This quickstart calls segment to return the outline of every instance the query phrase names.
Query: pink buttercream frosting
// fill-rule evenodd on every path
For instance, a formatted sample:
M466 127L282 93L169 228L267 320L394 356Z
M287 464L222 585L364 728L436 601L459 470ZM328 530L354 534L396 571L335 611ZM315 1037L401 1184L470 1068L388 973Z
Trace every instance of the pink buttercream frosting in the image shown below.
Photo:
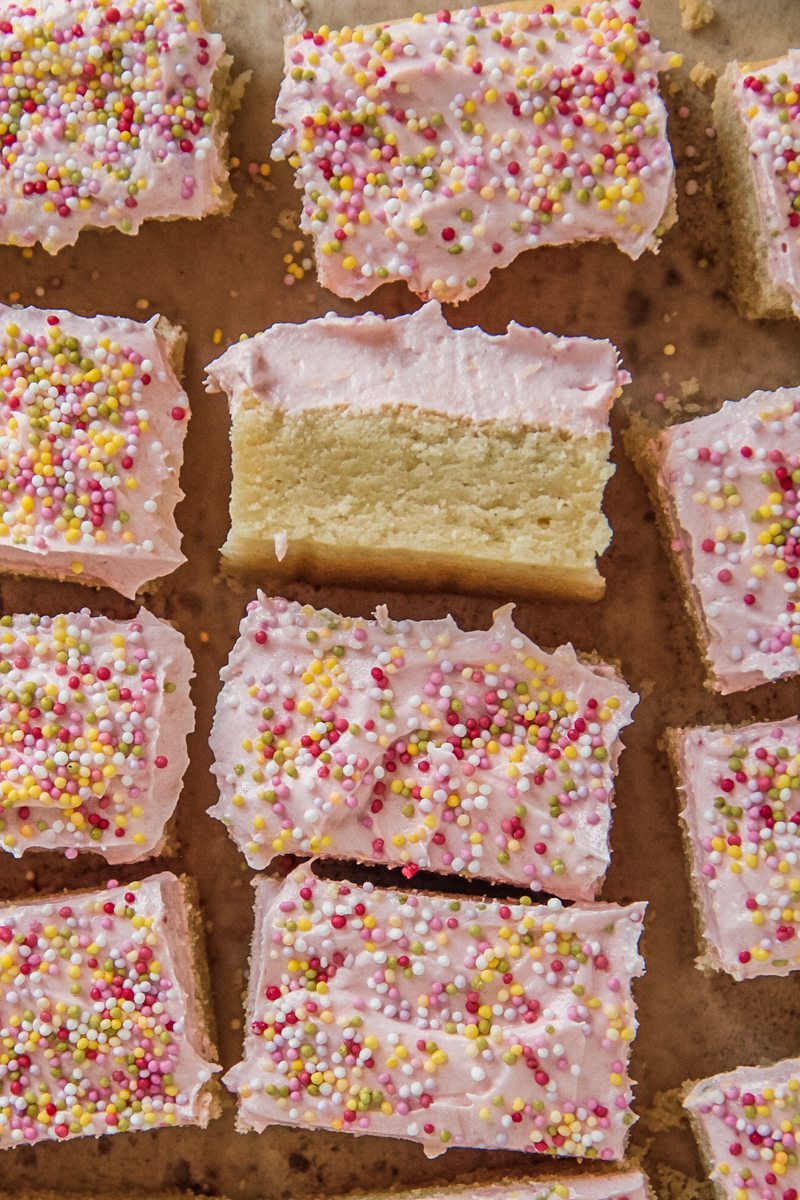
M682 816L691 842L694 885L700 906L709 963L741 980L764 974L785 975L800 968L800 720L792 718L779 722L766 722L732 729L696 728L679 732L677 744L681 788L686 799Z
M546 654L514 627L509 606L497 612L491 630L463 632L452 619L391 622L383 609L376 620L349 618L261 595L249 605L223 678L211 739L221 800L210 812L222 820L254 869L263 869L280 853L345 857L403 867L409 877L419 868L498 880L575 899L593 899L608 867L614 777L622 745L620 736L638 699L611 667L582 664L570 644Z
M174 812L188 760L185 740L194 727L194 711L188 690L194 664L181 633L143 609L133 621L116 621L84 611L54 617L18 615L0 619L0 847L18 857L27 849L61 849L71 858L84 849L98 852L110 863L137 862L159 851L165 825Z
M0 242L26 246L39 242L52 253L75 241L84 227L106 227L134 234L145 219L156 217L199 217L222 207L228 172L221 152L225 135L213 106L212 78L225 50L221 37L203 28L201 0L125 0L116 7L101 0L25 0L3 4L0 28L0 124L4 131L0 154Z
M214 1052L205 1033L192 974L191 943L181 886L176 876L164 872L139 883L0 906L0 1045L0 1151L33 1143L207 1123L211 1101L206 1085L218 1068L213 1063Z
M393 1192L387 1195L387 1200L647 1200L649 1193L646 1176L638 1171L596 1174L566 1175L543 1179L533 1178L512 1183L502 1182L483 1185L456 1185L449 1187L401 1192Z
M223 1080L239 1098L240 1123L259 1131L275 1123L405 1138L421 1143L430 1157L452 1146L529 1150L544 1155L620 1159L633 1117L627 1063L636 1022L630 983L644 971L637 948L646 905L581 904L565 909L557 899L542 907L401 892L317 879L309 868L300 868L282 883L262 878L258 883L244 1059Z
M800 1058L782 1060L773 1066L744 1067L700 1081L683 1101L698 1132L710 1175L721 1196L734 1200L796 1200L800 1187Z
M288 39L284 80L278 97L276 121L285 131L274 147L273 158L288 158L303 196L301 227L314 238L320 282L342 297L361 298L386 281L401 279L422 296L458 302L484 288L494 268L508 265L523 249L608 238L633 258L658 245L661 226L674 195L673 166L657 73L669 65L632 0L593 0L576 6L542 5L540 11L444 10L387 24L301 34Z
M800 389L783 388L773 392L756 391L744 400L725 402L718 412L666 429L654 443L659 462L660 483L674 530L674 550L685 562L695 606L701 618L715 690L727 693L796 674L800 669Z
M105 316L86 318L62 311L0 306L0 570L68 578L112 587L132 599L143 584L171 572L184 561L173 510L182 496L178 481L188 416L188 400L170 364L170 347L157 316L146 323Z
M274 408L291 413L321 406L368 410L403 405L476 421L504 421L523 426L559 426L578 434L609 433L609 409L630 377L619 366L618 352L610 342L580 337L560 337L511 322L505 335L491 336L476 326L457 330L447 324L438 303L431 301L415 313L388 319L373 313L352 317L327 316L300 324L278 324L258 335L233 345L207 368L209 390L227 393L233 412L253 394Z
M731 64L718 85L728 90L744 129L762 237L766 250L769 272L774 284L786 292L796 313L800 316L800 175L797 170L800 147L800 51L792 48L786 56L766 65Z

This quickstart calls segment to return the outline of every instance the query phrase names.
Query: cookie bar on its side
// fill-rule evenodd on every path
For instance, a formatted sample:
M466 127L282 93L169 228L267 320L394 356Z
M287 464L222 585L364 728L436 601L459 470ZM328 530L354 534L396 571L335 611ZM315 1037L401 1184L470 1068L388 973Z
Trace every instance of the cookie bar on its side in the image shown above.
M505 335L491 337L476 327L454 330L433 301L412 315L388 319L372 314L350 318L331 315L301 324L280 324L232 346L208 367L208 389L228 396L232 423L233 473L230 534L222 552L226 569L264 582L298 577L415 590L476 590L500 595L561 594L597 600L605 589L595 561L611 539L602 508L603 489L612 472L609 409L628 379L610 342L559 337L511 323Z

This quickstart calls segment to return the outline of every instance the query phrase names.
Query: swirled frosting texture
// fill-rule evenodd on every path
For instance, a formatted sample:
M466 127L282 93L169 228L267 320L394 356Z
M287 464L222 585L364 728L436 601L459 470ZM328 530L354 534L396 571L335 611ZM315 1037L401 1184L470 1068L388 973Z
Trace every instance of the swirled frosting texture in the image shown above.
M211 1101L206 1087L214 1071L213 1050L204 1031L192 974L191 945L181 885L176 876L166 873L126 886L0 906L0 1150L36 1143L207 1123Z
M526 427L557 425L578 435L609 433L609 413L614 400L630 377L621 367L617 350L609 341L579 337L560 337L512 322L504 334L491 336L478 327L455 329L446 322L439 304L432 300L414 313L388 319L373 313L347 318L332 314L300 324L277 324L262 333L235 344L207 367L209 389L226 392L233 411L253 396L276 409L289 413L324 407L374 411L400 404L478 422L496 420Z
M238 1097L241 1124L259 1130L276 1123L406 1138L421 1143L430 1157L452 1146L523 1149L546 1155L620 1159L633 1117L627 1063L636 1023L630 983L644 970L637 948L646 905L578 905L565 909L557 899L542 907L412 894L317 879L308 868L300 868L281 884L264 878L259 882L244 1060L227 1073L224 1082Z
M382 610L376 620L351 619L261 594L249 607L226 669L211 738L221 799L211 813L221 819L254 868L264 868L281 853L353 858L402 867L409 877L419 868L506 881L569 898L593 899L608 867L614 775L622 746L620 736L638 699L611 668L581 664L570 645L547 655L514 627L509 607L498 612L491 630L462 632L452 619L392 622Z
M524 249L545 245L609 238L633 258L657 246L660 228L673 198L673 165L666 132L666 111L658 90L658 73L668 65L632 0L593 0L573 7L542 5L538 12L444 11L381 25L308 32L287 42L285 74L275 119L285 129L272 154L289 159L303 194L302 228L314 238L320 282L342 297L363 298L384 281L402 279L419 295L457 302L484 288L494 268L507 265Z
M227 169L220 151L225 137L213 101L213 75L224 53L223 39L203 26L200 0L127 0L115 6L103 0L27 0L4 4L0 19L0 242L21 245L40 243L52 253L75 241L83 227L98 226L135 233L144 220L154 217L198 217L222 207L227 193Z
M18 857L27 849L62 849L69 858L84 850L98 851L109 863L136 862L158 851L166 825L175 808L188 759L185 742L194 725L194 712L188 691L194 665L181 633L142 609L133 621L116 621L84 611L54 617L17 615L0 618L0 847Z

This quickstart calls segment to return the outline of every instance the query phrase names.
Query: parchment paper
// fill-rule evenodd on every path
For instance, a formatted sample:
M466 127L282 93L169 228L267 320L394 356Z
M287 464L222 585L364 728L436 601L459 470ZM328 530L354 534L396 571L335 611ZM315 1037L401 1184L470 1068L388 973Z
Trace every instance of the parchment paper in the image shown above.
M615 415L617 473L606 494L615 541L601 564L608 581L607 597L598 605L559 602L521 605L516 616L525 632L546 647L572 640L579 649L614 658L642 697L621 763L613 837L614 862L603 894L607 899L652 901L644 945L649 971L637 988L642 1024L632 1057L640 1118L631 1142L664 1198L692 1195L703 1173L673 1090L687 1078L799 1052L798 979L736 982L696 971L694 936L677 820L677 802L660 739L666 724L780 718L799 711L800 689L796 681L722 700L704 689L700 662L655 525L644 485L622 450L627 407L660 422L717 407L723 399L800 381L800 324L744 322L729 299L729 248L706 97L689 80L689 68L700 59L718 69L730 57L764 59L800 42L799 0L717 0L717 18L693 36L679 27L678 0L644 0L643 7L663 45L687 55L669 98L672 139L678 165L679 219L658 256L631 262L609 246L540 250L524 255L475 298L447 315L454 325L478 324L497 333L512 319L562 333L612 338L635 379ZM250 873L220 824L204 815L215 798L207 739L221 667L234 640L247 595L218 581L218 547L226 536L229 481L228 418L224 400L203 394L203 366L243 332L256 332L272 322L360 310L317 287L312 273L290 287L283 282L299 202L288 168L274 168L266 179L247 170L268 160L274 97L282 62L281 32L299 13L287 0L217 0L218 22L239 67L254 73L232 133L237 201L231 217L148 226L134 239L115 233L87 233L57 257L0 249L0 299L141 317L160 311L189 330L186 382L193 408L182 481L187 498L177 511L189 563L163 583L149 607L183 629L196 659L197 726L177 822L182 851L170 864L198 877L206 926L222 1063L231 1066L241 1051L242 993L251 925ZM415 1145L381 1139L277 1129L245 1137L235 1134L232 1102L223 1116L205 1131L180 1130L21 1149L0 1155L0 1189L13 1194L43 1188L140 1194L169 1187L251 1200L325 1196L400 1182L415 1186L482 1172L498 1178L550 1163L511 1153L451 1151L431 1164ZM364 616L383 601L395 616L454 615L465 628L489 624L493 603L477 598L313 589L298 584L290 596ZM72 864L57 855L29 856L18 862L0 855L0 899L104 882L114 873L91 854ZM132 615L136 608L109 592L7 579L0 582L2 611L65 611L84 604L116 616ZM341 24L408 14L421 0L317 0L308 7L311 23ZM359 307L391 315L417 306L407 289L387 286Z

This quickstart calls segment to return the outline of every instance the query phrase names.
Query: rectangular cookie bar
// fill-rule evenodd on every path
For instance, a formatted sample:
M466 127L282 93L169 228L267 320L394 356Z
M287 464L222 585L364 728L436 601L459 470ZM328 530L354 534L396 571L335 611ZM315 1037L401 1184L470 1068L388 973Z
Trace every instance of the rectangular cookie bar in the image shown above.
M258 882L243 1060L225 1075L226 1086L238 1097L240 1128L261 1131L272 1124L398 1137L421 1143L430 1157L454 1146L527 1150L543 1155L621 1160L633 1114L627 1065L636 1022L631 983L645 968L637 949L646 905L578 904L565 909L557 899L544 906L417 894L319 879L305 866L281 882L262 877Z
M509 607L498 611L491 630L463 632L452 619L392 622L381 608L375 620L354 619L260 594L249 606L223 677L211 739L220 798L214 809L254 869L264 869L281 853L336 857L400 866L410 878L419 868L507 883L572 899L594 899L608 868L614 780L622 744L620 736L638 699L611 666L581 662L570 645L548 655L515 628Z

